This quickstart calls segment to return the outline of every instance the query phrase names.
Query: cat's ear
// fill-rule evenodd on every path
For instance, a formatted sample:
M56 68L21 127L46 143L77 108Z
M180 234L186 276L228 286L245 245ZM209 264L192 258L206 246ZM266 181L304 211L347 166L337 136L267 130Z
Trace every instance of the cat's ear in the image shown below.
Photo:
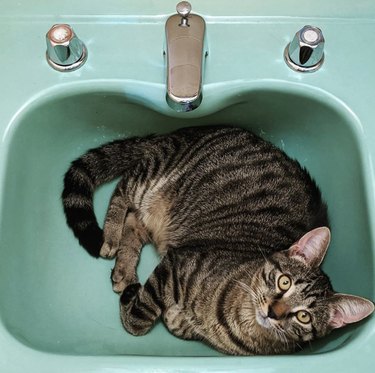
M307 265L318 267L323 260L329 245L331 236L329 228L325 227L320 227L306 233L301 239L290 247L287 251L289 256L295 257L300 260L304 261Z
M371 314L374 310L374 304L370 301L364 298L352 295L348 295L339 293L336 293L329 302L330 304L330 318L329 323L330 327L334 329L342 327L348 324L357 322L365 318Z

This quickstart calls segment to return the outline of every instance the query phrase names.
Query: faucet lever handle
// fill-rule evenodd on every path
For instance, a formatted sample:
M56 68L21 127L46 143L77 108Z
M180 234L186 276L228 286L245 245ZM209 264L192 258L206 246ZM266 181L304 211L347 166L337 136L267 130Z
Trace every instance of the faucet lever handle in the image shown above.
M192 9L191 4L187 1L182 1L177 4L176 9L177 13L182 17L179 26L183 27L187 27L191 26L188 24L188 18L190 14Z

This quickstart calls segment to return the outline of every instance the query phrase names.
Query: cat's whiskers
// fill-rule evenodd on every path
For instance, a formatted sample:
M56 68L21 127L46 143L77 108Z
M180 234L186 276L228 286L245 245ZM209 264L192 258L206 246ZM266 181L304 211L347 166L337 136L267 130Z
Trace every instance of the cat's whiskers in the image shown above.
M251 307L248 303L246 306L246 303L241 305L241 309L246 315L246 319L239 322L239 327L243 326L250 327L256 323L256 310L261 304L261 294L258 292L260 291L258 287L254 290L247 284L239 280L235 280L238 286L248 294L251 296Z
M285 345L286 345L287 350L289 350L289 341L286 335L287 334L285 330L283 330L280 326L274 325L272 329L276 336L279 337L280 341Z
M301 351L303 348L299 343L295 342L294 343ZM309 340L310 347L311 349L311 343Z
M235 281L244 291L250 295L251 295L252 299L257 299L258 297L257 293L248 285L245 283L239 280L235 280Z
M265 260L267 264L268 263L269 265L269 261L265 254L261 248L261 247L256 248L258 249Z
M308 341L310 350L311 352L313 349L313 347L311 341L310 340ZM299 345L299 347L300 347L300 346ZM301 348L302 350L302 347Z

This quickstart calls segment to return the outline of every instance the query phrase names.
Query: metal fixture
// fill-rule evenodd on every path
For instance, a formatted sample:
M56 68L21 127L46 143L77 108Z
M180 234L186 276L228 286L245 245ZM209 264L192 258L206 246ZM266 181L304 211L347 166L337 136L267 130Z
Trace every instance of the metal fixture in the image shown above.
M178 13L181 17L181 23L178 25L182 27L187 27L191 26L188 23L188 18L191 12L192 8L190 3L186 1L181 1L183 2L178 3L176 7L177 14Z
M202 100L202 83L203 65L206 52L204 47L205 27L205 20L200 16L195 14L191 14L191 4L185 0L176 5L177 14L170 16L167 20L165 28L166 36L166 49L164 53L166 57L167 71L167 92L166 99L170 107L179 112L185 112L193 110L199 106Z
M84 64L87 58L87 50L84 44L77 36L71 27L66 24L56 24L47 32L46 36L47 48L46 55L47 61L52 68L59 71L64 72L76 70Z
M296 33L293 39L286 47L284 53L284 57L287 64L293 70L300 72L313 72L319 69L322 65L324 61L324 45L325 41L321 30L315 26L306 25Z

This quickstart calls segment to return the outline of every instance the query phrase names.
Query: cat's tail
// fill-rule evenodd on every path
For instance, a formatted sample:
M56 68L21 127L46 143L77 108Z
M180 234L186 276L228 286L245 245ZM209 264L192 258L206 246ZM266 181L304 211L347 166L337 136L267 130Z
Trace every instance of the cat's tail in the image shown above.
M80 244L87 250L89 254L95 257L99 257L101 247L103 244L103 232L97 222L93 207L93 194L95 189L100 185L123 175L127 170L132 168L140 162L144 156L147 142L149 142L153 136L150 136L141 138L137 137L114 141L97 148L89 150L86 154L72 162L71 166L64 176L64 189L62 195L62 200L68 226L72 229Z

